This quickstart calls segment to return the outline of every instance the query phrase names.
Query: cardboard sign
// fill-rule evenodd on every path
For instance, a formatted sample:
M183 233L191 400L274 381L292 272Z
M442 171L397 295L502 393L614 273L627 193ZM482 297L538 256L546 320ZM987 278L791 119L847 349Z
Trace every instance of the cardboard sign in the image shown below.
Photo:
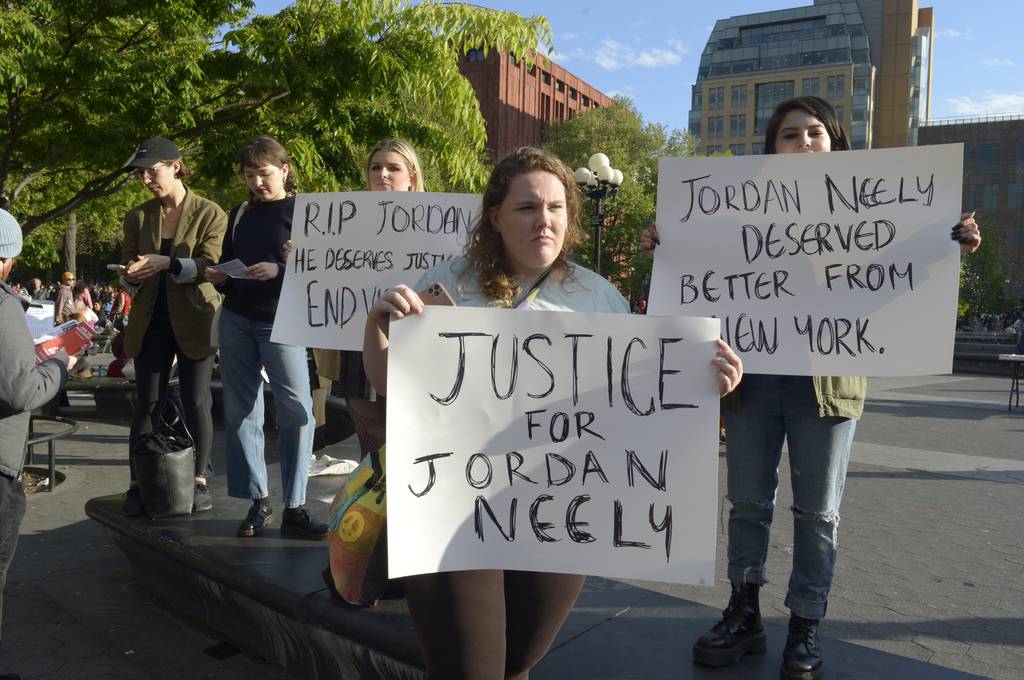
M426 269L461 254L477 221L481 203L479 195L408 192L354 192L297 195L291 235L296 247L289 258L271 339L275 342L318 348L361 350L366 313L387 287L400 283L413 285Z
M719 396L712 360L719 331L718 320L475 308L428 307L423 313L392 323L387 396L387 479L389 576L469 569L517 569L704 584L713 581L716 530Z
M925 375L951 372L960 258L958 245L949 236L961 213L962 144L899 149L723 158L661 159L659 171L657 222L661 242L655 252L648 314L712 315L722 319L723 336L742 357L747 372L800 375Z

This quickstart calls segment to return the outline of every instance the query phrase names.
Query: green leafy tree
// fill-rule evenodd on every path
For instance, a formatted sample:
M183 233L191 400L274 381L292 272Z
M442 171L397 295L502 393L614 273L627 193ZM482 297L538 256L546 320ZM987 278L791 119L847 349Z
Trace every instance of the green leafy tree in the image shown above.
M616 97L614 106L589 110L548 129L544 146L573 168L586 166L590 155L599 151L608 155L614 167L623 170L624 181L616 198L605 202L605 227L602 232L601 273L617 283L626 296L646 297L652 261L638 252L639 233L654 220L659 157L694 156L694 140L689 134L674 130L670 132L661 124L645 123L628 98ZM580 263L593 267L593 231L590 227L596 206L593 201L585 200L581 219L590 236L577 255Z
M976 218L983 230L983 240L978 250L969 256L962 259L961 270L961 281L958 311L961 316L968 314L1001 313L1014 307L1013 302L1008 298L1005 283L1008 270L1003 247L1004 237L1007 232L1005 225L993 216L988 216L977 213Z
M471 87L458 71L457 56L469 48L499 49L530 59L551 38L546 19L430 0L300 0L273 17L251 17L252 0L166 0L156 3L115 0L89 4L67 0L7 0L0 16L0 205L16 213L27 234L76 212L83 229L96 231L82 241L102 250L118 239L123 210L147 194L135 183L127 194L123 167L138 140L160 133L175 140L199 171L190 184L228 206L245 193L232 168L235 151L243 141L259 134L277 135L292 153L302 188L309 191L361 188L362 165L370 145L383 136L407 136L426 157L428 188L478 190L485 178L485 126Z

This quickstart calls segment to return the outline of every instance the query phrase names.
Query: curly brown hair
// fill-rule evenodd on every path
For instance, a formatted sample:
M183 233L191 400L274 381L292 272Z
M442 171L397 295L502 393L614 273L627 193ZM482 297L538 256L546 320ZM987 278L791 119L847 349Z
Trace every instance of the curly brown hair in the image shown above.
M468 271L477 273L482 293L508 307L524 290L513 271L502 241L490 218L492 210L501 206L505 199L512 181L521 174L538 171L552 173L565 187L567 225L562 249L552 266L571 273L572 269L566 254L574 250L582 239L583 233L579 223L580 200L573 172L558 158L543 150L531 147L521 147L507 156L494 167L483 196L481 213L464 253L469 265Z

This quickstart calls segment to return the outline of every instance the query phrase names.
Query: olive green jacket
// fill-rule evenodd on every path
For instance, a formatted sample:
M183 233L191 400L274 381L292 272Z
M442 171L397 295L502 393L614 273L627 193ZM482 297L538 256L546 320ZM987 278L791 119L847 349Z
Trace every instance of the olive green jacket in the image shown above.
M867 378L862 376L812 376L812 380L819 407L819 417L834 416L857 419L862 416L867 389Z
M862 416L867 389L867 378L862 376L810 376L817 400L819 417L839 417L858 419ZM723 398L721 408L737 414L741 409L743 383L741 379L740 385L731 393Z
M191 359L202 359L216 352L215 320L221 304L220 297L212 285L204 280L205 268L219 261L228 218L218 205L187 190L172 245L171 257L182 259L183 269L177 276L165 271L167 303L174 336L181 350ZM136 255L160 253L162 217L159 199L154 198L130 210L124 218L124 238L121 262L128 265ZM144 337L152 317L158 286L158 276L152 276L145 281L135 295L125 336L124 348L127 356L134 357L140 353Z

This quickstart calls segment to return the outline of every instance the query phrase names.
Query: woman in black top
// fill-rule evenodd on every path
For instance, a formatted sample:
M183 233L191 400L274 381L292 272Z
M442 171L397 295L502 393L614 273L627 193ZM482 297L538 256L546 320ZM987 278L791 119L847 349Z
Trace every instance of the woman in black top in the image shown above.
M271 335L284 275L284 245L290 238L296 186L287 151L272 137L261 136L245 144L238 153L238 163L250 192L250 200L231 211L222 257L223 263L237 258L247 265L245 272L252 279L228 278L222 273L208 270L205 276L226 294L219 325L224 402L225 438L229 495L253 501L247 515L238 526L238 536L260 536L272 520L264 452L263 417L263 380L261 368L265 370L274 398L278 429L278 450L284 493L285 508L281 528L282 535L316 540L326 536L328 526L312 518L303 507L315 425L312 410L306 348L272 342Z

